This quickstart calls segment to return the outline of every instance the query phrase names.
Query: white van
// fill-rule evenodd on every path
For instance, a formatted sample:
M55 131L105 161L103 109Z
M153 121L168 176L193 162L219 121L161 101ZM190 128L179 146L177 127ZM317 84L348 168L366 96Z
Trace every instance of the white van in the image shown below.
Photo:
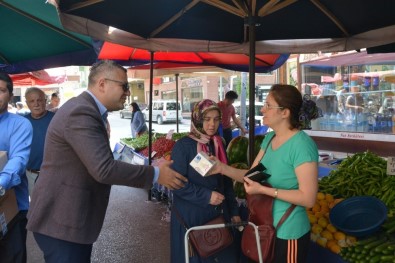
M264 103L255 101L255 125L263 125L263 115L261 111L262 106L263 108ZM237 101L233 103L236 113L236 117L239 118L240 118L240 101ZM249 117L249 101L246 101L246 117L247 125L248 127Z
M153 101L152 110L152 120L158 122L156 123L161 124L165 122L176 122L177 119L176 102L175 100L155 100L157 101ZM181 103L179 101L178 104L178 119L180 123L182 121L182 117L181 113L182 113ZM146 121L150 120L149 119L149 106L147 106L142 112L144 115Z

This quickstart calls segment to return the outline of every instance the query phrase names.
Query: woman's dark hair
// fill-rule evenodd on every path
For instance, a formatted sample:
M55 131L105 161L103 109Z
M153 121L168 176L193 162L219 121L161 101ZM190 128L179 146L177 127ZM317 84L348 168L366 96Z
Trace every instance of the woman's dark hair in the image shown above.
M302 98L300 91L294 86L290 85L276 84L271 87L270 92L274 99L278 104L279 106L290 110L290 118L291 128L306 129L310 129L310 121L319 117L322 117L322 111L316 105L314 101L310 100L310 96L306 95Z
M10 95L12 95L13 91L13 82L10 76L7 74L3 72L0 72L0 80L4 81L5 83L6 81L6 85Z
M133 108L133 112L140 111L140 109L137 103L136 102L132 102L131 105Z

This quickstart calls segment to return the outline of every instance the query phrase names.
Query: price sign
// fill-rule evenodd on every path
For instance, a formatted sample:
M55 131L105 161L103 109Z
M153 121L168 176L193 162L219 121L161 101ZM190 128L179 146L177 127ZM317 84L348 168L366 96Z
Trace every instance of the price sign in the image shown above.
M173 129L169 130L169 131L166 136L166 139L171 140L172 138L173 132L174 134L174 129Z
M388 157L387 162L387 174L390 175L395 175L395 157L391 156L393 157Z

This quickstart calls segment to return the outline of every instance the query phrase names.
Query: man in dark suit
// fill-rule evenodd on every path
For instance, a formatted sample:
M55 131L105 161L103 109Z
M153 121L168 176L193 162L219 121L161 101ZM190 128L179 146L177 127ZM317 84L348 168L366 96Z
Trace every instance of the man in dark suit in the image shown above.
M48 129L44 151L44 157L39 176L32 195L31 206L28 215L28 230L32 231L35 238L44 255L45 261L58 263L67 262L90 262L92 245L97 239L102 227L110 195L111 184L150 189L154 181L171 189L181 188L187 179L171 169L169 161L159 167L136 165L114 160L106 128L106 122L107 111L114 111L122 109L126 99L130 95L126 71L123 67L111 61L101 61L92 66L89 77L88 90L77 97L71 99L60 108L52 120Z

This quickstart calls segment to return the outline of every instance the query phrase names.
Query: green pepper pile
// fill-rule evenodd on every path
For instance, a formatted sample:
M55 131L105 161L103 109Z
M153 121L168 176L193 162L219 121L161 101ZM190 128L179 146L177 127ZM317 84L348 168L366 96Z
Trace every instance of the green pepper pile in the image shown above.
M320 191L331 194L337 197L346 198L357 196L367 195L377 197L385 203L391 214L395 213L395 176L387 175L387 161L375 154L369 151L357 153L343 160L336 170L331 171L329 175L321 179L319 183Z

